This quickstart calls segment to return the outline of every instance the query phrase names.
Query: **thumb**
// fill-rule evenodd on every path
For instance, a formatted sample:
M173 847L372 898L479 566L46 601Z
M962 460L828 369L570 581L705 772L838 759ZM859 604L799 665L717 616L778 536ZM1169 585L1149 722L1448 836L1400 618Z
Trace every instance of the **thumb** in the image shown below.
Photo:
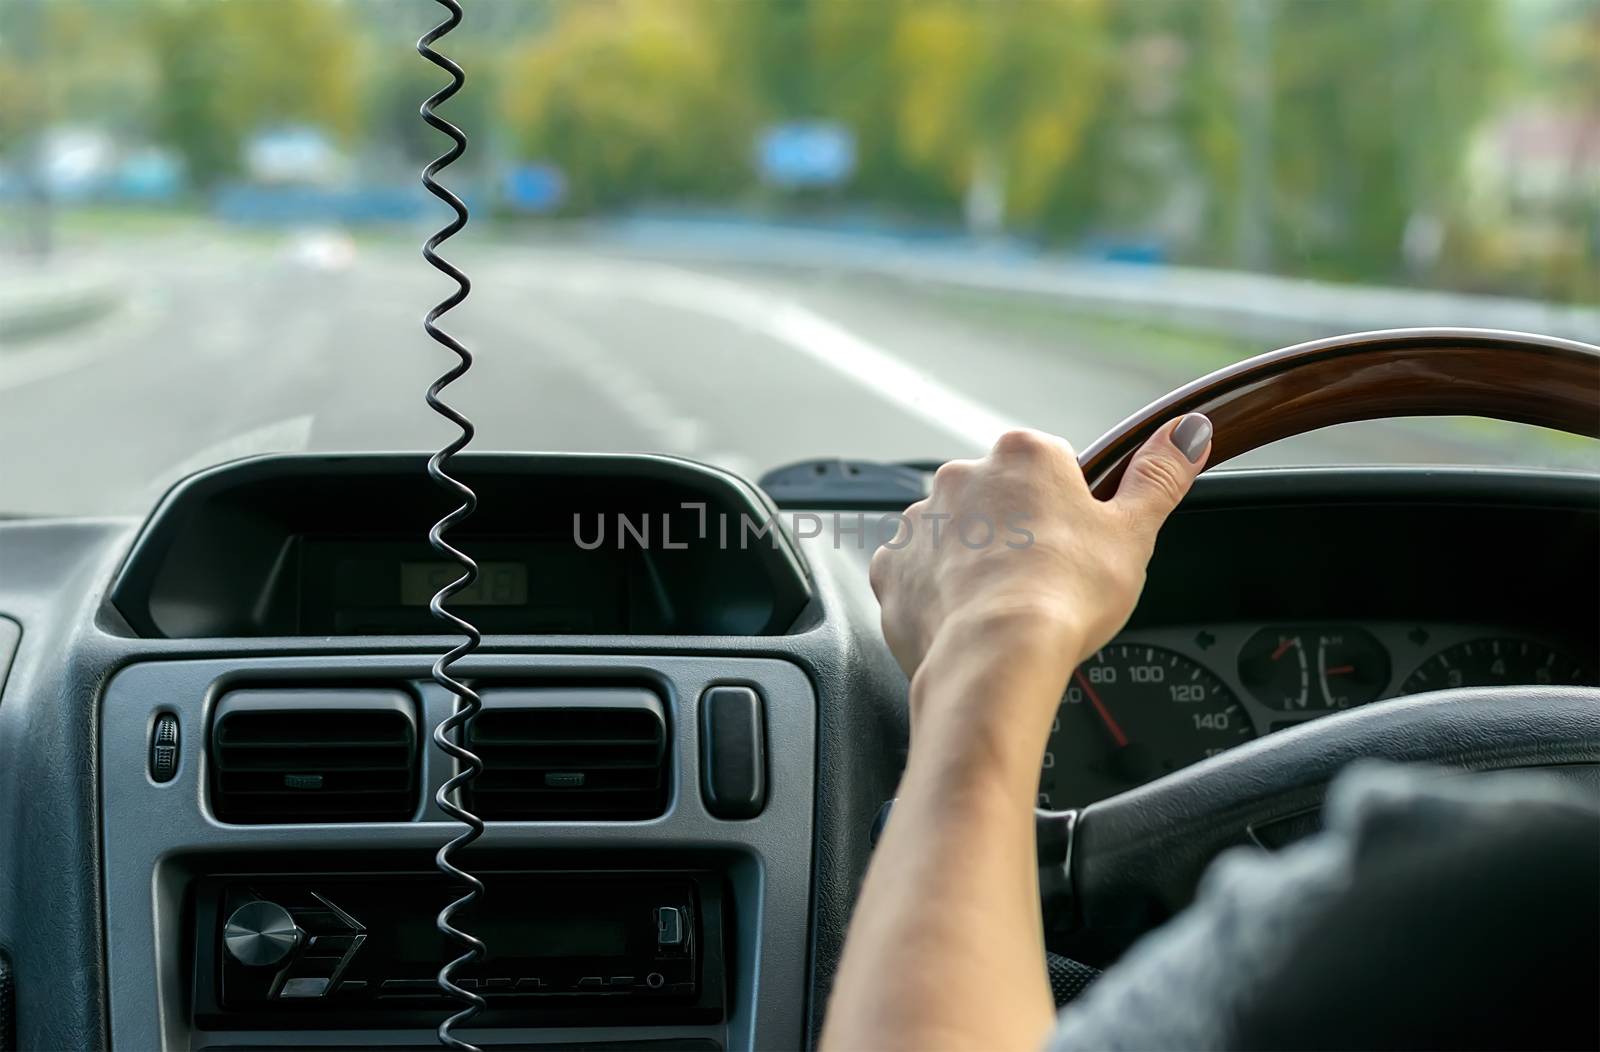
M1152 538L1186 494L1207 460L1211 448L1212 426L1208 417L1198 413L1191 413L1162 428L1134 455L1112 501L1129 519Z

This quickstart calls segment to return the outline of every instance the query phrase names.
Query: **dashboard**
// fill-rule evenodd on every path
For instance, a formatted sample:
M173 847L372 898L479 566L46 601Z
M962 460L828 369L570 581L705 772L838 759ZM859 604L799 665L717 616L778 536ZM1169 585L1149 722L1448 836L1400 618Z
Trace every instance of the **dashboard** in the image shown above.
M248 459L191 477L142 520L0 520L0 801L18 801L0 816L0 985L11 982L16 1010L0 1047L255 1048L430 1047L444 1006L432 993L433 851L456 830L433 796L456 769L429 740L453 708L428 671L449 640L433 633L422 599L447 572L416 540L440 510L417 455L373 454ZM487 1000L485 1040L521 1048L736 1049L814 1047L879 814L896 793L909 736L905 678L884 645L866 570L875 536L927 483L923 472L801 466L756 484L701 465L652 456L483 455L462 461L480 496L480 514L458 535L487 571L464 605L489 631L465 671L487 706L474 740L490 772L471 799L488 823L475 855L491 898L474 918L492 952L470 979ZM1209 472L1162 531L1143 596L1126 629L1072 675L1040 774L1041 807L1080 810L1085 836L1116 837L1119 805L1198 772L1225 782L1236 751L1310 721L1353 719L1414 692L1467 684L1594 683L1600 630L1600 478L1588 474L1428 469L1315 469Z
M1079 808L1136 787L1258 737L1304 724L1332 713L1426 691L1459 687L1525 685L1597 685L1592 659L1571 640L1528 634L1517 626L1426 622L1191 623L1121 635L1075 670L1054 723L1041 771L1038 805L1047 810Z

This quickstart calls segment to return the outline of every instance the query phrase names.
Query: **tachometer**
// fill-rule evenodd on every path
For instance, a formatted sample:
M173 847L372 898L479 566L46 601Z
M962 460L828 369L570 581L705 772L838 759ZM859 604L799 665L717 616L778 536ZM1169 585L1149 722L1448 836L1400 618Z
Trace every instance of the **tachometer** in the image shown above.
M1540 643L1509 638L1485 638L1456 644L1427 659L1404 681L1400 693L1407 694L1458 687L1508 685L1590 685L1595 679L1576 658Z
M1162 776L1255 737L1255 726L1233 693L1217 677L1197 663L1168 649L1127 642L1104 647L1074 672L1050 736L1040 781L1040 806L1057 809L1082 806Z

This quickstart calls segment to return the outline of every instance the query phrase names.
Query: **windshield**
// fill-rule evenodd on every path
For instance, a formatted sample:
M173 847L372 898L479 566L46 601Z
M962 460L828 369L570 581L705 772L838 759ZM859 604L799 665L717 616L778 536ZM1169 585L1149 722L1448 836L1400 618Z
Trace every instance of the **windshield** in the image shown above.
M1600 333L1600 7L1591 0L1041 0L1007 3L876 0L467 0L465 24L441 46L467 67L467 88L442 111L468 131L471 149L443 178L471 204L472 224L443 250L472 276L473 296L445 322L479 357L449 397L479 425L476 449L650 451L690 456L751 475L805 457L927 461L978 453L1009 423L1048 428L1083 446L1124 416L1195 375L1275 346L1346 331L1418 324L1482 325L1592 340ZM447 144L417 118L417 103L446 81L413 47L442 10L426 0L4 0L0 23L0 514L142 513L177 476L224 460L267 451L433 449L452 431L422 405L423 389L454 360L422 334L421 315L451 287L419 259L419 242L450 215L417 185L418 169ZM1269 447L1241 463L1499 463L1596 468L1594 443L1534 429L1452 419L1347 425Z

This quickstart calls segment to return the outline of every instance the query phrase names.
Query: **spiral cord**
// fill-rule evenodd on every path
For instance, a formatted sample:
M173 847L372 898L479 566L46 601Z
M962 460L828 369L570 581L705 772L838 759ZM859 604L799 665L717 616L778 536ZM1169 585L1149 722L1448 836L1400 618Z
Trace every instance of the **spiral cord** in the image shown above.
M436 979L443 992L465 1005L438 1025L437 1036L444 1047L477 1051L475 1046L454 1036L453 1029L468 1022L485 1005L482 997L454 982L454 971L484 958L484 942L454 925L455 914L473 904L484 892L483 882L454 863L456 855L484 834L484 822L456 802L456 795L482 771L482 761L465 746L466 729L482 708L478 695L464 682L451 675L454 664L479 648L482 636L474 625L445 608L445 602L477 579L478 567L474 560L445 540L445 533L471 515L478 505L475 491L447 471L450 460L470 443L475 432L472 422L441 399L441 392L469 370L474 361L470 350L436 324L440 318L465 300L472 289L466 274L438 254L437 248L465 227L469 213L462 199L435 180L438 174L464 154L468 142L462 130L436 113L436 108L459 92L466 79L460 66L431 46L461 24L463 12L459 0L434 0L448 11L446 19L419 39L417 49L422 56L451 75L451 82L427 99L419 109L422 120L451 139L452 147L425 167L420 180L428 192L451 207L455 217L425 242L422 255L428 264L454 280L458 288L428 312L423 324L428 336L454 353L459 362L434 381L426 393L426 405L458 427L460 434L429 458L426 470L435 484L458 497L462 503L434 524L427 535L431 548L461 565L463 575L440 589L429 601L432 616L465 638L435 661L430 672L434 681L453 695L452 714L433 730L433 742L456 762L456 773L441 785L434 797L440 809L467 828L441 847L435 857L436 868L468 889L439 912L435 925L447 939L466 948L464 953L443 965Z

